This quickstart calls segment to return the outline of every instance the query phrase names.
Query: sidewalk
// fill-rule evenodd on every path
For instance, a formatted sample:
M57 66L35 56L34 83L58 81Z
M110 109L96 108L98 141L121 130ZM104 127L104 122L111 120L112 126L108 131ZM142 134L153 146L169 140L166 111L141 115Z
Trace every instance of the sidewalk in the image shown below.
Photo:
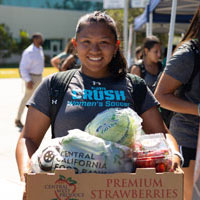
M23 94L23 85L21 79L18 78L14 79L0 79L0 89L1 93L0 104L0 129L1 127L0 136L0 175L0 179L1 199L10 200L21 200L22 198L23 185L20 181L18 173L18 170L15 157L15 150L18 138L20 134L19 128L15 127L14 122L16 115L17 109ZM22 121L24 123L27 110L26 108L23 116ZM50 132L49 130L45 138L49 138Z

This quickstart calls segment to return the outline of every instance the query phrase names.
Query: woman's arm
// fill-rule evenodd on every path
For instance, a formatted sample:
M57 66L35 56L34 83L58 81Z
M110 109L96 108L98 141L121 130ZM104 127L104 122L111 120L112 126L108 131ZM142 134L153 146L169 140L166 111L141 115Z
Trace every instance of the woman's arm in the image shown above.
M56 56L51 59L51 64L52 66L57 68L59 71L60 57Z
M141 71L139 67L134 65L131 67L131 69L130 73L135 74L141 77Z
M141 116L143 120L142 126L145 133L147 134L160 133L164 133L168 142L169 145L171 146L172 150L176 151L180 152L179 151L177 143L175 139L169 131L165 124L166 123L164 123L159 111L158 110L157 106L155 106L153 107L142 114ZM178 167L176 166L180 166L180 159L177 155L173 155L173 169L175 169Z
M33 107L31 105L28 109L27 117L26 118L26 122L18 141L16 149L16 158L21 181L25 181L25 179L24 174L30 171L30 161L31 157L40 145L41 142L44 136L50 125L50 118Z
M146 134L157 133L168 133L169 131L164 122L161 116L159 111L158 110L157 106L155 106L153 107L142 114L141 116L143 120L142 127Z
M63 63L61 67L61 71L65 71L70 67L73 62L75 62L74 54L73 56L72 54L68 56Z
M163 73L159 81L156 89L154 94L160 103L162 107L167 109L170 110L181 113L196 115L198 115L198 105L181 99L174 95L175 90L181 86L183 84L169 75L168 75L165 73Z

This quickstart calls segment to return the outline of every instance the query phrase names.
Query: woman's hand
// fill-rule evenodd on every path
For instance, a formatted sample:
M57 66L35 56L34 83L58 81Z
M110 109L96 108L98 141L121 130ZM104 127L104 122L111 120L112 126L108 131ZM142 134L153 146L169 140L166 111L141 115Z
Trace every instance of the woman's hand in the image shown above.
M16 152L16 159L17 161L20 178L22 182L25 182L25 176L24 178L25 173L29 173L30 171L31 156L32 156L39 146L50 124L50 118L45 115L31 106L29 106L25 125L19 138L17 143Z
M179 171L181 168L181 161L180 157L174 154L172 156L172 169L171 167L172 171Z
M27 82L26 83L26 87L29 89L33 89L33 82L31 81Z

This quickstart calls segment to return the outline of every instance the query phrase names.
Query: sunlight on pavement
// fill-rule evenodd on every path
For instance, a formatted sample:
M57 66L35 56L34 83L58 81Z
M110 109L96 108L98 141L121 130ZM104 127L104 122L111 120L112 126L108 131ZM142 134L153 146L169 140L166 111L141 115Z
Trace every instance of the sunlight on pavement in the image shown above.
M17 68L0 68L0 78L20 78L19 71L19 69ZM46 67L44 68L43 77L44 77L53 73L57 72L58 70L56 68L52 67Z

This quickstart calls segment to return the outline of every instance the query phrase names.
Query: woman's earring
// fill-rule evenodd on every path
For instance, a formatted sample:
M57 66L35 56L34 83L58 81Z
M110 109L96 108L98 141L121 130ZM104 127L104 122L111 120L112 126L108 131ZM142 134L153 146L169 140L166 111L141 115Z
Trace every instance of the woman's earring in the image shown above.
M119 39L118 41L117 39L117 45L119 48L120 43Z
M75 38L74 37L72 41L75 48L76 46L77 48L77 43Z

